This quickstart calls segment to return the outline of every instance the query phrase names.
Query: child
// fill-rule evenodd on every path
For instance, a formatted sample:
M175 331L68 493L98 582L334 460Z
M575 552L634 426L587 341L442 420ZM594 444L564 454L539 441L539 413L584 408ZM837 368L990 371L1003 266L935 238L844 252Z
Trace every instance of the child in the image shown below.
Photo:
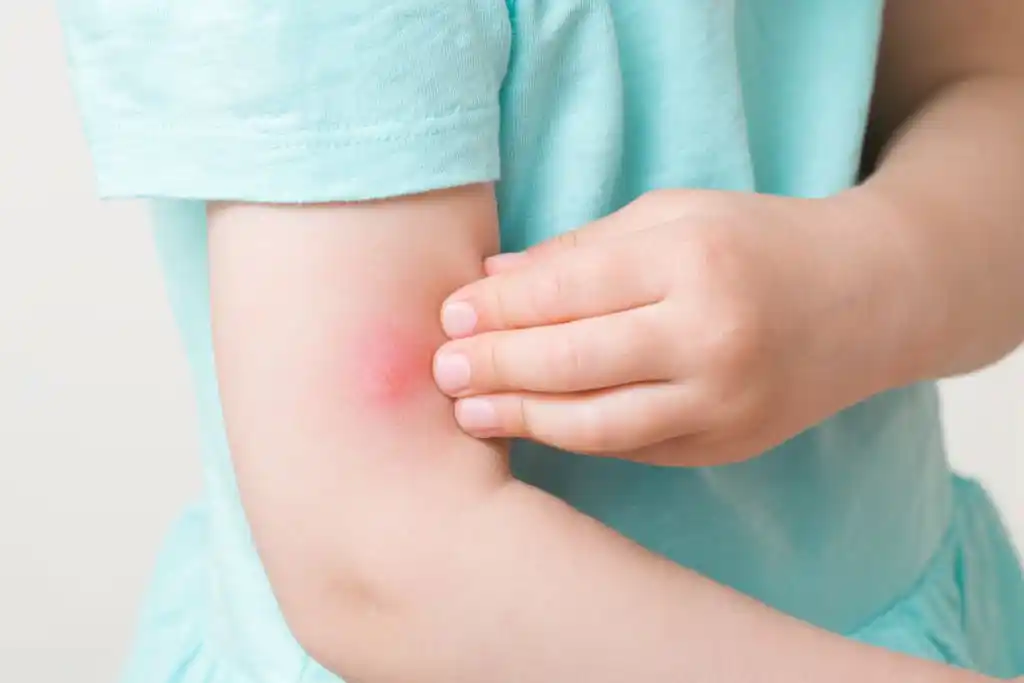
M884 13L881 1L395 0L178 0L67 0L61 7L77 88L103 196L151 198L169 290L195 374L204 439L205 497L177 526L160 561L126 679L130 683L326 681L428 683L687 681L968 681L1024 675L1024 582L1007 538L982 490L948 472L932 379L994 362L1024 337L1020 279L1024 132L1024 5L996 0L894 0ZM499 222L505 252L571 236L512 260L482 262L498 252ZM888 150L867 184L852 184L884 146ZM508 452L506 441L478 437L531 436ZM603 459L551 449L620 455Z

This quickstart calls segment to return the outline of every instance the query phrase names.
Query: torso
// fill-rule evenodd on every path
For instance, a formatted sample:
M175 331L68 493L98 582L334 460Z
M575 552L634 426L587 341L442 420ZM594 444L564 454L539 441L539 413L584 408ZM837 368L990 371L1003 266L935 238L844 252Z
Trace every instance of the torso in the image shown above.
M597 218L654 188L696 187L820 197L846 189L857 177L881 24L882 2L821 3L816 0L638 3L627 0L520 0L513 22L516 41L505 91L503 179L498 192L503 242L507 249L520 249ZM911 584L940 541L949 516L949 486L934 386L918 386L879 397L854 408L753 462L717 470L671 470L571 456L524 444L514 454L518 475L556 494L654 550L796 615L840 631L853 629Z
M822 3L818 0L696 0L642 3L635 0L520 0L513 10L513 51L503 94L503 179L498 188L503 246L517 250L607 214L648 190L667 187L702 187L821 197L847 188L856 178L881 19L881 0ZM950 515L950 483L942 446L935 387L923 385L884 395L853 408L753 462L719 469L671 470L551 452L537 446L517 445L513 460L517 475L559 496L653 550L786 611L833 630L852 631L910 588L939 544ZM251 543L234 484L213 371L207 291L204 213L198 204L166 202L156 206L157 234L170 292L196 378L204 439L205 503L187 522L194 542L179 541L169 552L156 591L173 567L186 566L199 575L190 597L181 599L177 619L203 624L203 637L254 681L282 671L298 680L328 680L327 673L314 674L284 626Z

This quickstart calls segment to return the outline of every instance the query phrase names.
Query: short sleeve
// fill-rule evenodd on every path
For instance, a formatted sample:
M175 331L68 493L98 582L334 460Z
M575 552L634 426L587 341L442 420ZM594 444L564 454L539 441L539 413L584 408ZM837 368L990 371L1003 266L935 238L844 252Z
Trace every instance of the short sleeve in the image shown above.
M158 197L276 202L346 201L399 195L498 179L499 171L499 93L508 63L510 32L506 0L86 0L62 0L59 6L75 90L94 163L100 194L106 197Z

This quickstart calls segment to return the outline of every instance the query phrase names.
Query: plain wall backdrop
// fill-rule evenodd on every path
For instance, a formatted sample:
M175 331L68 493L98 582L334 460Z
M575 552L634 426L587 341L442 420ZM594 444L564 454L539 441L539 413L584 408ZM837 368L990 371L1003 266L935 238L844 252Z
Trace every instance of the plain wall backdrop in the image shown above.
M135 612L162 536L183 501L198 491L198 464L188 375L164 296L143 208L133 204L102 204L94 199L88 159L65 69L63 49L53 6L47 2L11 2L0 5L0 666L0 681L23 683L104 683L114 680L129 643ZM997 498L1020 543L1024 541L1024 357L1020 352L995 368L944 385L950 451L957 467L983 478Z

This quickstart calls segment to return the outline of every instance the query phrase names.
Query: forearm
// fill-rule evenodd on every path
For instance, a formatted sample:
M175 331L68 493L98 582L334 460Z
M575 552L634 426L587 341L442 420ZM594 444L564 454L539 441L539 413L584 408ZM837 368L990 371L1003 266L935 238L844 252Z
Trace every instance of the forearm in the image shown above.
M883 256L863 271L867 274L885 273L890 280L877 303L880 314L874 321L889 386L969 372L998 360L1024 340L1024 183L1024 79L1007 77L966 78L939 91L887 146L877 171L862 185L841 198L858 217L865 238L874 242L870 253Z
M647 552L544 494L519 484L511 484L461 526L459 535L434 538L447 552L420 567L428 573L395 603L394 611L345 625L346 640L326 622L316 655L354 682L447 683L585 681L612 683L631 680L689 683L777 682L880 683L968 683L980 677L863 646L799 623ZM340 601L329 614L343 615L350 605Z

